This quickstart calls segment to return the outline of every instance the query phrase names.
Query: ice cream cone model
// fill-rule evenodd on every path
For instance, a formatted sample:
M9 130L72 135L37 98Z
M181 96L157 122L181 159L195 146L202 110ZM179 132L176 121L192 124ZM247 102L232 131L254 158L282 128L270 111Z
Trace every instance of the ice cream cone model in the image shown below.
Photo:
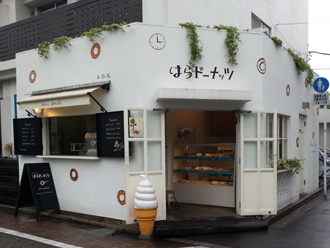
M157 208L149 209L139 209L135 208L135 211L136 215L139 225L141 235L146 236L150 236L153 234L154 224L155 219L157 215Z
M139 182L135 196L134 202L135 208L135 213L139 224L140 232L141 233L139 237L141 239L148 239L152 238L153 231L154 227L154 222L157 215L157 210L158 204L156 196L155 191L152 185L148 180L145 175L140 175L140 179L142 178L143 180Z

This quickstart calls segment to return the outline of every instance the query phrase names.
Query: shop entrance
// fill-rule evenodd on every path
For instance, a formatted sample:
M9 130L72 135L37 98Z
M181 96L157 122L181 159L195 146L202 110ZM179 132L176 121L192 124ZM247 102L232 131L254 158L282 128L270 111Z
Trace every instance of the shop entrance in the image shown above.
M166 133L167 155L167 171L166 175L167 189L174 190L177 199L179 203L235 208L235 161L236 139L236 114L230 111L198 111L170 110L166 115Z

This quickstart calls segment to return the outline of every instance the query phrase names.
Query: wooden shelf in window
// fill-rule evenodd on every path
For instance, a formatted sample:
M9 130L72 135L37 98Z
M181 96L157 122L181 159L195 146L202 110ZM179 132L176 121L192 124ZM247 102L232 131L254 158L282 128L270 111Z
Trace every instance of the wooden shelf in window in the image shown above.
M195 173L206 174L223 175L234 175L234 171L225 171L209 170L195 170L179 169L173 169L173 172L178 173Z
M197 156L193 157L183 156L174 156L174 159L178 159L195 160L234 160L234 157L213 157Z

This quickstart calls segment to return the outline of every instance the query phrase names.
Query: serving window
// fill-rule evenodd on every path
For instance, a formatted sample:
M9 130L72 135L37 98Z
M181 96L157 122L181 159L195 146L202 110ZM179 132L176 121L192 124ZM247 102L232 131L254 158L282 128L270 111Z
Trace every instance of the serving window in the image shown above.
M48 123L49 127L48 131L49 147L49 155L55 155L78 156L97 156L96 121L96 115L84 115L82 116L52 117L48 119Z

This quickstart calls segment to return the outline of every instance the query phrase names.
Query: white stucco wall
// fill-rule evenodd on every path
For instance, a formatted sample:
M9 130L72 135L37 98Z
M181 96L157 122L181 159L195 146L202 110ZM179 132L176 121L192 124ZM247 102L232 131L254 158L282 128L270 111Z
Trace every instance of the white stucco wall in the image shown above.
M9 7L6 5L2 3L0 3L0 27L5 25L8 24L8 19Z
M0 93L1 103L1 122L2 148L1 146L3 156L8 156L11 154L3 148L8 143L13 143L13 121L12 121L15 116L15 105L14 96L16 93L16 69L15 71L16 64L16 60L7 60L9 61L0 62L0 87L1 95Z
M305 85L306 74L297 77L294 63L286 51L277 48L269 38L259 33L243 32L241 36L242 44L237 58L238 66L227 64L227 51L223 42L227 32L205 29L197 29L203 44L203 59L197 62L198 69L210 77L203 77L201 73L187 80L185 72L179 77L174 77L177 65L180 65L183 73L190 57L188 42L185 28L139 24L133 24L124 32L120 31L105 33L103 37L97 40L101 47L101 53L97 59L93 59L90 54L92 45L86 37L72 40L70 50L62 49L55 51L51 50L48 59L38 57L36 49L17 54L17 88L18 100L25 98L35 91L88 83L105 80L97 79L99 75L110 73L111 84L109 93L98 93L95 98L109 111L117 111L129 106L158 108L204 110L233 110L237 109L254 110L271 109L290 116L290 156L298 156L294 141L297 136L297 125L301 112L301 102L310 99L309 92ZM20 156L20 169L27 162L50 162L62 210L70 211L125 220L125 206L121 206L116 200L117 192L125 188L125 172L124 159L102 158L96 161L82 161L63 159L49 159L32 156ZM248 90L253 92L252 101L245 103L236 103L221 101L156 101L156 92L158 88L183 88L227 90ZM93 103L87 107L48 109L44 110L44 116L90 114L100 112L99 107ZM166 38L166 47L161 50L154 50L149 43L149 38L155 33L161 33ZM313 121L314 109L307 113L308 121L308 133L317 129ZM294 192L289 200L297 199L297 178L286 184ZM264 75L257 70L257 63L260 58L265 58L267 67ZM318 182L314 175L308 177L308 192L312 191ZM71 182L69 173L71 168L78 169L79 181ZM35 83L29 83L29 74L33 69L37 75ZM212 78L210 72L216 68L223 77ZM290 97L285 96L287 83L291 85ZM21 119L26 117L25 112L21 109L18 114ZM308 163L314 163L316 159L308 157ZM280 203L289 201L280 197ZM308 143L312 137L307 136ZM312 152L310 148L308 155Z
M13 140L13 120L15 116L15 98L14 96L16 92L16 80L14 79L10 79L12 80L8 80L2 81L2 88L3 98L1 102L1 121L2 145L2 152L3 156L7 156L11 155L9 152L4 149L4 146L8 143L14 143Z
M281 24L308 22L308 0L281 1L261 0L233 0L229 1L223 0L219 1L199 0L152 0L154 1L143 0L143 22L148 24L171 25L178 25L178 23L191 22L204 26L225 25L234 26L242 30L251 29L251 13L255 15L271 28L271 36L276 36L284 41L286 47L294 48L304 56L306 55L308 40L308 24L300 25L276 25Z

